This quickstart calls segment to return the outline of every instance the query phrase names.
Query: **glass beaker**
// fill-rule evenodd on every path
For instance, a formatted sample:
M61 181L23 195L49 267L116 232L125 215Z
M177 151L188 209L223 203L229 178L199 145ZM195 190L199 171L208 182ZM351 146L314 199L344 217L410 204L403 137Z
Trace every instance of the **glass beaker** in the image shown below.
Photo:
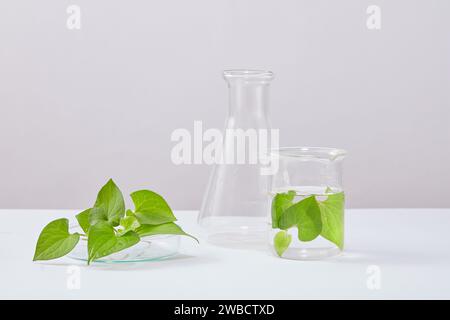
M209 242L222 245L235 244L241 245L245 243L249 244L258 243L264 245L267 231L266 213L267 209L268 175L261 174L264 166L259 157L272 149L272 137L268 117L269 84L273 78L273 73L269 71L247 70L229 70L222 73L229 87L229 111L222 142L221 161L214 166L203 201L199 216L198 222L207 232Z
M342 185L342 161L347 153L343 150L331 148L311 147L294 147L292 148L281 148L272 152L272 161L276 162L278 169L272 177L271 188L269 195L269 221L270 226L269 243L274 254L287 259L312 260L330 257L340 253L344 246L344 193Z

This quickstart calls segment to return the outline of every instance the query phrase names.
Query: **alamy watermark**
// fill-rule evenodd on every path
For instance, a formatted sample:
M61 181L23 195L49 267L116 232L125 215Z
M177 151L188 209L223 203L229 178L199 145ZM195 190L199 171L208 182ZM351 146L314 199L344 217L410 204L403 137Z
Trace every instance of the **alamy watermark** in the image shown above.
M193 133L185 128L180 128L173 131L171 135L171 141L176 142L171 151L171 159L173 163L177 165L184 164L239 164L256 164L261 165L261 175L270 175L275 173L278 169L278 162L270 156L271 149L277 149L279 145L279 129L243 129L239 128L233 129L228 128L223 132L215 127L204 130L202 121L194 121Z
M66 288L69 290L79 290L81 287L81 269L79 266L73 265L69 265L66 270L66 274L68 275L66 281Z
M382 278L381 277L381 268L377 265L369 265L366 270L367 277L366 284L367 288L370 290L380 290L381 288L381 282Z
M66 11L68 15L66 22L66 27L70 30L80 30L81 28L81 8L77 5L69 5L66 10Z
M366 22L366 25L369 30L380 30L381 28L381 9L379 6L375 5L371 5L367 8L366 12L368 15Z

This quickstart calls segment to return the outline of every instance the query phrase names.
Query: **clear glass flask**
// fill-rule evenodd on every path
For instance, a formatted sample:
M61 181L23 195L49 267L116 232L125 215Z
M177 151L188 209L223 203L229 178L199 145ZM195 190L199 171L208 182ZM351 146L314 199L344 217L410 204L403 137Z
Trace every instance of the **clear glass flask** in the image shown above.
M347 153L343 150L331 148L309 147L295 147L293 148L282 148L272 152L272 159L278 169L272 177L271 186L269 194L269 221L270 229L268 241L274 254L286 259L313 260L327 258L338 254L343 250L344 242L344 193L342 185L342 161Z
M222 73L229 87L229 111L223 136L220 161L214 166L201 208L198 222L207 232L209 242L221 245L264 244L267 233L266 213L267 209L268 175L262 174L263 165L259 156L272 148L272 136L269 123L268 114L269 85L273 77L273 73L269 71L247 70L229 70Z

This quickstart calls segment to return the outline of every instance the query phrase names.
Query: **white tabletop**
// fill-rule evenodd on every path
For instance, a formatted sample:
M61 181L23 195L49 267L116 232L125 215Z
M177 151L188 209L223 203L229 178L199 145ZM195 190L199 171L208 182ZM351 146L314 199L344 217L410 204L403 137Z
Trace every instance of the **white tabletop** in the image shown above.
M42 227L51 220L60 217L73 217L75 211L65 210L0 210L1 227L0 232L0 298L28 298L89 299L93 298L158 299L288 299L335 298L377 299L382 298L450 298L450 209L356 209L346 211L346 250L342 256L322 261L294 261L277 258L266 250L232 249L213 246L205 241L200 230L195 223L196 211L177 211L176 215L184 229L200 238L200 246L188 238L183 239L180 255L165 261L112 265L98 264L87 267L84 263L65 258L47 262L32 262L36 240ZM74 275L79 277L79 282L73 279Z

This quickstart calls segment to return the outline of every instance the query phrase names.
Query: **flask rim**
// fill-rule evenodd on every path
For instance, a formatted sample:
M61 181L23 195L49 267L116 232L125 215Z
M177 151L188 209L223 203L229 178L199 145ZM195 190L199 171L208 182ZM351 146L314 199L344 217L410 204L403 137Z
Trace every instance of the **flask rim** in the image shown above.
M224 70L223 73L223 77L227 80L233 79L256 80L272 80L274 77L274 73L271 71L266 70L248 69L230 69L228 70Z
M276 149L272 149L271 152L272 156L280 157L295 158L309 158L324 159L332 161L343 158L347 155L347 151L343 149L336 148L330 147L305 147L298 146L294 147L283 147Z

